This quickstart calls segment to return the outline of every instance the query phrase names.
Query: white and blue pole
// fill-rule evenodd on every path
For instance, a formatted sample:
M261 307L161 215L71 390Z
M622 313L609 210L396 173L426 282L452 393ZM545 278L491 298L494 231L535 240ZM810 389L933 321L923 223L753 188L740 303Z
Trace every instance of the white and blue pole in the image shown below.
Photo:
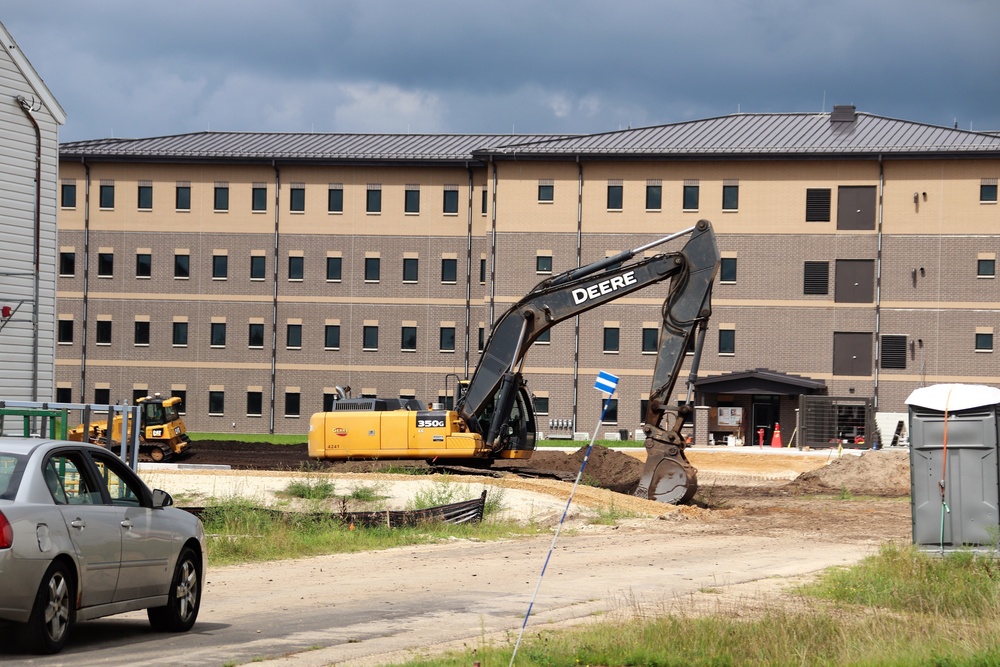
M600 417L586 451L566 505L544 562L531 600L514 647L509 665L513 667L514 661L541 585L542 580L552 555L562 527L564 523L577 488L581 480L601 424L604 420L612 397L616 389L619 379L618 377L605 371L600 371L594 384L595 388L608 395L604 399Z

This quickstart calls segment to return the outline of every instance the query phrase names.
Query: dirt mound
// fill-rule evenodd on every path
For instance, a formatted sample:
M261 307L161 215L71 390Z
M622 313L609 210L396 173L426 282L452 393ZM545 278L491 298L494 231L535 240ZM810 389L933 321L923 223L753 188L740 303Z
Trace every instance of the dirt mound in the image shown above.
M829 464L815 470L803 473L784 488L799 493L822 493L846 491L857 495L905 496L910 494L910 467L908 450L875 450L865 452L859 456L848 455L834 460Z
M631 495L638 485L643 466L639 460L627 454L598 445L594 445L584 470L583 482L589 485L604 488L619 493ZM539 467L566 472L579 472L588 448L584 446L571 454L545 457L544 464L538 460Z

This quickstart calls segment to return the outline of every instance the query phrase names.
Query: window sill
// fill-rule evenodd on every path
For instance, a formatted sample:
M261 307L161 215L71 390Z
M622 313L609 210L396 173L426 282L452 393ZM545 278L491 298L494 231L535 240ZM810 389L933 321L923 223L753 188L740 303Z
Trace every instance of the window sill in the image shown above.
M977 349L976 348L975 353L992 353L994 349Z
M416 349L401 348L400 352L405 353L416 353Z
M732 352L720 352L719 351L718 356L723 357L734 357L736 353Z
M141 207L136 209L139 212L152 212L153 209L151 207L149 208L143 208Z
M603 353L607 355L615 355L620 354L620 350L603 350Z
M737 213L740 211L737 209L722 209L722 213L725 214Z
M112 275L100 275L99 273L98 278L99 279L113 279L114 276Z
M366 211L366 215L371 216L380 216L382 212L378 211L373 212L371 211Z
M736 281L724 281L720 280L720 284L725 285L735 285L736 283Z
M226 346L224 345L210 345L210 349L225 349Z
M186 348L187 346L187 344L172 344L172 347L175 348Z
M327 278L326 281L328 283L339 283L343 281L340 279L333 279Z
M552 200L538 200L537 204L541 204L550 205L554 203L554 201Z
M419 216L419 211L413 212L408 212L404 211L404 215L407 216Z
M75 278L75 274L59 274L58 277L61 278Z
M149 343L136 343L135 342L134 347L143 347L147 348L149 347Z
M379 280L369 280L368 279L364 280L365 285L366 284L377 284L381 281Z
M175 213L190 213L191 209L190 208L186 209L181 209L177 208L176 210L175 208Z
M302 349L301 346L297 346L299 347L286 347L286 350L300 350Z
M294 282L299 283L303 282L303 278L288 278L288 282Z
M226 214L229 212L228 209L213 209L213 213L220 214Z
M247 414L246 417L249 418L259 418L263 416L260 414Z
M446 217L456 217L458 216L458 212L443 212L442 215Z
M255 209L251 211L252 215L255 214L265 214L267 213L266 209L260 210Z
M338 347L325 347L324 350L327 351L338 351L341 349Z
M443 280L442 279L441 284L446 285L456 285L457 283L457 281L447 281Z
M286 414L285 416L284 414L284 418L289 419L296 419L300 418L300 415L290 415Z
M343 215L343 211L329 211L328 209L328 214L331 215Z
M663 209L659 208L655 208L657 209L645 209L646 214L647 213L661 213Z
M174 279L177 280L188 280L191 278L187 277L179 276L174 276Z
M255 278L251 277L250 280L252 282L262 282L266 279L264 278Z
M288 212L292 215L304 215L306 211L302 210L291 210Z
M98 342L97 341L96 346L101 347L110 347L112 343L102 342Z
M697 209L682 209L682 213L695 213L699 212L700 209L695 208Z
M212 280L215 281L226 281L227 279L227 277L214 277L213 275Z
M137 274L136 279L143 280L150 280L151 278L151 276L144 276L138 275Z
M378 350L378 348L362 348L362 351L365 352L377 352Z
M402 283L405 284L418 284L418 281L416 280L403 280Z
M983 201L982 199L979 203L982 205L997 205L997 200Z
M979 275L978 274L977 279L985 279L990 280L995 279L995 275Z
M259 349L263 349L263 345L259 345L261 346L248 346L248 349L256 350Z
M455 350L439 350L439 353L446 354L454 354L455 352Z
M224 413L215 413L209 412L208 415L210 417L223 417L224 415Z
M64 346L69 346L73 345L73 341L59 341L58 340L57 345Z

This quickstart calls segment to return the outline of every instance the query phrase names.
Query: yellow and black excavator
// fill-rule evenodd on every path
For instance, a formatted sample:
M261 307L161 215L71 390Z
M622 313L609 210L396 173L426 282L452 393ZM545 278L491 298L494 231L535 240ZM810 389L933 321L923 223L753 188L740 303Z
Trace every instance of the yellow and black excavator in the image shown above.
M662 326L644 428L647 457L636 495L668 503L688 502L697 491L697 474L686 458L683 429L693 413L693 389L711 307L711 289L721 259L711 222L701 219L695 226L650 243L549 278L538 285L497 320L472 377L453 410L427 410L418 401L386 398L344 398L334 401L332 411L312 415L307 445L310 457L328 459L446 459L453 463L488 465L496 459L527 459L535 448L536 425L532 404L522 373L525 357L535 339L555 324L656 283L671 279L668 295L662 307ZM691 342L694 349L685 403L675 408L668 405ZM647 250L690 233L682 250L630 261Z

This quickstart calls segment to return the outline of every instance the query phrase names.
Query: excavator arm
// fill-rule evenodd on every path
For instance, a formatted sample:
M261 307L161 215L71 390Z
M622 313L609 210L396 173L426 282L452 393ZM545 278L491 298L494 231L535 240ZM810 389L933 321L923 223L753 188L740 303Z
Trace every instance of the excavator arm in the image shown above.
M645 245L544 280L497 320L472 378L456 410L471 430L482 435L487 448L495 454L508 447L506 421L519 395L525 392L521 370L530 345L545 331L560 322L664 280L672 279L669 294L663 305L661 335L646 420L648 458L637 493L663 502L682 502L694 496L697 475L686 459L680 432L692 408L681 406L670 428L663 428L662 422L688 347L697 326L701 324L687 392L689 404L710 306L711 287L719 264L719 253L711 223L703 219L693 227ZM688 241L679 252L661 254L631 262L637 254L690 233Z

